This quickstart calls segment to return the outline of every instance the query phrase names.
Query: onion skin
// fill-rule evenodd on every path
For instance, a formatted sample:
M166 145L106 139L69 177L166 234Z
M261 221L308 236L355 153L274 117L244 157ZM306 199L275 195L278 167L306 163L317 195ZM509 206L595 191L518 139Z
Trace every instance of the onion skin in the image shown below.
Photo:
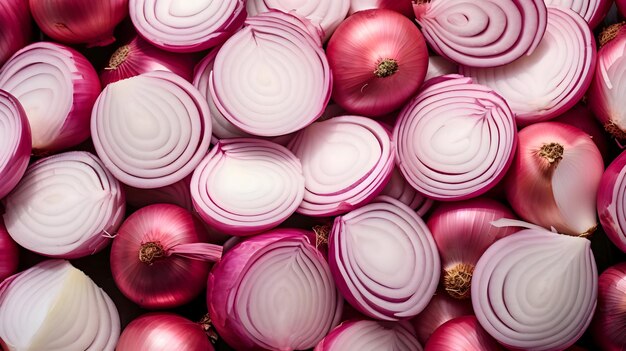
M0 2L0 26L3 30L0 36L0 67L16 52L30 42L32 31L31 19L29 6L25 0L5 0Z
M607 135L591 111L584 104L577 104L571 109L559 116L553 119L552 121L568 124L580 129L589 135L597 146L605 161L609 160L610 152L609 141Z
M457 351L461 350L466 351L502 351L506 350L482 328L475 316L463 316L450 320L441 326L436 330L425 345L425 351Z
M18 183L26 170L30 157L32 141L29 123L25 112L18 100L12 95L0 89L0 151L0 183L0 199L4 198Z
M179 350L192 351L214 351L214 348L206 334L200 325L180 316L170 313L147 313L133 320L123 331L116 347L116 351L135 351L140 350L163 351Z
M333 100L351 114L378 117L400 108L409 98L415 94L424 80L428 66L428 54L426 44L420 31L410 20L396 12L384 9L372 9L358 12L346 19L337 29L329 41L326 52L333 77Z
M7 278L16 272L18 268L19 259L19 255L18 246L12 239L9 234L4 223L4 220L0 216L0 283Z
M416 351L424 350L415 337L414 332L411 327L406 321L400 322L385 322L370 320L350 320L344 322L332 331L315 347L314 351L374 351L378 350L401 351L407 350Z
M598 281L599 285L598 292L598 304L596 312L591 328L592 334L598 346L607 351L618 351L623 350L626 346L626 306L623 304L626 299L626 263L620 263L605 270L600 276Z
M461 300L450 297L445 291L438 291L433 297L424 310L418 315L412 319L412 323L416 331L417 337L421 344L425 345L435 330L448 321L455 318L473 314L471 301L467 300Z
M626 153L621 153L607 168L603 173L597 193L597 209L600 222L607 236L615 246L617 246L621 251L626 252L626 218L624 211L626 188L625 175L626 177Z

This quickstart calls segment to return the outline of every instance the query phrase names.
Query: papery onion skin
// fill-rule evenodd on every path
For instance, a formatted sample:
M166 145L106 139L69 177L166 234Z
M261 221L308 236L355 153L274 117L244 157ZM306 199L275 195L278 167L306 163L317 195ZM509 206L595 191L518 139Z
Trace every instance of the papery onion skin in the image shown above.
M412 323L415 329L418 340L424 346L432 334L440 326L452 319L463 316L474 314L470 300L461 300L450 297L449 294L442 290L437 292L423 311L418 315L412 319Z
M370 9L375 9L380 8L392 10L398 12L411 19L415 16L414 15L411 0L351 0L350 3L349 16L359 11Z
M609 141L607 135L598 121L588 107L582 104L577 104L571 109L550 121L565 123L580 129L588 134L592 139L598 148L606 163L610 156L610 152Z
M18 100L12 95L0 89L0 195L0 199L4 198L17 184L25 172L29 162L32 145L31 135L29 123L25 112Z
M0 216L0 282L13 274L17 271L19 260L19 256L18 245L13 241L8 232L4 224L4 220Z
M389 182L380 194L381 195L386 195L398 200L414 210L415 210L418 216L422 217L430 210L434 203L432 199L426 197L414 189L404 178L401 172L396 168L394 168Z
M113 30L128 14L128 0L77 1L65 0L29 0L30 9L35 22L44 33L56 41L71 44L78 44L85 43L91 46L105 46L114 43Z
M200 325L189 320L181 316L171 313L148 313L137 318L127 325L123 331L116 347L116 351L135 351L139 350L162 351L180 350L191 351L214 351L214 348L206 334Z
M89 117L94 103L100 91L100 84L97 73L91 64L82 54L71 48L51 42L38 42L24 47L9 59L0 71L0 88L14 95L22 105L29 120L34 152L52 152L78 145L89 137ZM63 79L55 85L49 83L50 79ZM34 94L49 93L45 99ZM35 82L35 77L48 80L44 82ZM35 72L29 75L29 71Z
M618 351L623 350L626 346L626 306L623 304L626 299L626 263L620 263L606 269L600 276L598 281L599 285L598 292L598 304L596 312L591 328L592 334L598 346L607 351Z
M396 12L384 9L373 9L356 13L345 20L337 29L329 41L326 52L333 77L333 88L332 97L334 101L351 114L378 117L400 108L409 98L415 94L424 80L428 65L428 53L425 41L419 30L410 20Z
M572 9L576 12L588 22L590 28L595 28L600 23L601 23L605 16L608 12L612 4L612 0L544 0L547 6L556 7L564 7ZM619 3L620 0L615 0Z
M572 235L589 235L597 228L596 209L596 195L604 167L602 156L588 134L573 126L555 122L540 122L520 130L518 152L505 180L506 197L513 210L523 219L546 228L554 227L559 232Z
M443 1L413 1L413 7L417 21L420 25L426 39L432 48L440 55L460 64L475 67L493 67L508 64L525 55L531 54L537 47L546 29L547 15L546 7L543 0L523 0L501 1L492 0L477 2Z
M31 39L32 29L31 19L29 6L25 0L5 0L0 2L0 27L3 28L2 35L0 35L0 66L16 52L29 43Z
M425 345L424 351L457 351L461 350L466 351L502 351L506 350L482 328L475 316L462 316L448 321L437 329Z
M596 306L598 275L590 241L584 238L562 235L543 229L526 229L501 239L488 248L479 261L474 272L471 295L474 312L482 327L494 338L509 349L522 350L562 350L574 344L584 333L592 319Z
M603 174L597 192L597 209L600 222L607 236L615 246L626 253L626 219L624 207L626 199L626 153L621 153L607 168Z
M423 351L422 347L415 337L414 332L411 327L406 321L398 322L385 322L370 320L350 320L344 322L332 331L315 347L314 351L344 351L348 350L371 351L379 350L400 351L408 350L415 351Z
M231 248L213 268L208 278L207 301L208 309L213 323L218 333L229 345L237 350L288 350L312 348L334 327L339 323L343 305L343 300L336 289L328 266L321 252L317 250L311 240L312 232L295 229L277 229L245 239ZM281 272L301 264L306 265L306 276L298 275L292 277ZM258 280L271 278L273 283L263 287L264 280ZM306 290L297 293L288 290L299 287ZM281 286L284 291L276 296ZM289 282L281 281L282 278L288 278ZM266 301L256 301L265 297ZM291 311L297 307L300 311ZM295 312L296 316L289 316Z

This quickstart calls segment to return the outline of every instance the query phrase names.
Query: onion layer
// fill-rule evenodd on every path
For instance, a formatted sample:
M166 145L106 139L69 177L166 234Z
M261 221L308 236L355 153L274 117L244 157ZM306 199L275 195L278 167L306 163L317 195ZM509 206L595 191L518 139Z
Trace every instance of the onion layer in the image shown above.
M506 101L496 93L487 87L474 83L472 79L456 75L449 75L432 80L402 111L396 124L393 137L399 167L408 182L417 190L430 198L447 201L467 199L484 193L497 184L511 164L517 143L517 134L514 117Z
M394 156L389 134L381 124L368 118L356 116L338 116L322 122L316 122L297 134L288 147L302 162L306 188L303 201L297 212L305 215L322 217L345 213L366 203L377 196L384 188L388 182L394 167Z
M612 0L544 0L546 5L554 7L566 7L576 12L588 23L590 28L594 28L602 21L612 5Z
M375 351L379 350L398 351L423 351L422 347L417 340L409 323L405 321L401 322L383 322L368 320L355 320L344 322L330 333L315 347L314 351Z
M390 179L387 185L379 195L386 195L395 199L403 203L412 209L415 210L418 216L423 217L431 208L434 202L433 200L426 197L414 189L404 178L401 172L396 168L394 168Z
M626 307L624 303L626 299L626 263L620 263L605 270L599 277L598 300L598 305L591 329L595 340L602 350L609 351L618 351L623 350L626 346Z
M89 137L89 116L94 103L100 91L100 84L96 71L85 57L73 49L58 44L46 42L38 42L21 49L0 70L0 88L14 95L23 106L29 121L32 138L32 146L35 151L56 151L80 144Z
M594 257L587 239L556 234L542 229L526 229L498 241L489 248L480 259L475 269L472 285L472 300L474 311L482 327L499 342L512 349L553 350L562 350L572 345L584 332L591 321L596 305L598 277Z
M450 297L444 290L436 293L423 311L412 320L414 326L417 334L418 341L422 344L426 344L428 340L435 330L449 320L459 317L474 314L470 300L461 300Z
M210 316L219 335L230 345L240 350L255 350L259 349L280 350L298 350L312 348L338 323L342 309L342 299L337 291L328 266L323 256L312 244L309 240L310 233L294 229L278 229L244 240L229 250L211 272L208 281L207 302Z
M478 322L475 316L463 316L448 321L436 330L425 346L425 351L457 351L461 350L468 351L502 351L505 349L483 329Z
M601 225L609 239L622 251L626 253L626 153L622 153L609 165L603 174L600 183L597 193L597 210Z
M172 184L184 178L191 173L205 155L210 146L211 122L208 105L199 92L188 82L171 72L155 71L113 83L108 85L100 95L94 107L91 122L92 138L97 152L107 167L120 181L137 188L157 188Z
M27 45L31 38L32 30L30 11L28 4L25 0L5 0L0 2L0 26L3 30L0 36L0 66L16 52L20 49Z
M29 162L32 145L30 128L26 114L18 100L12 95L4 91L0 90L0 199L6 196L17 184L22 177L27 167Z
M437 0L435 1L413 1L415 15L430 46L441 55L461 64L476 67L493 67L510 63L523 56L532 53L537 47L546 29L546 7L543 0L508 0L504 1L492 0L473 2Z
M18 246L11 238L5 226L4 221L0 216L0 283L6 278L10 276L17 271L18 267L19 259L18 261L19 255Z
M6 211L4 218L8 231L16 242L29 250L51 257L76 258L93 254L101 250L109 244L111 234L115 232L123 219L125 208L125 196L120 184L104 167L101 161L95 156L87 152L75 151L55 155L42 159L29 166L23 178L10 195L5 199Z
M67 260L49 260L38 264L4 281L0 286L0 338L8 350L37 350L64 351L69 350L114 351L120 332L120 319L115 305L106 293L81 271L73 267Z
M590 85L596 61L595 39L587 23L575 12L566 8L549 8L547 29L539 45L532 54L521 58L507 65L490 68L476 68L461 66L460 73L473 78L478 83L490 86L505 98L515 113L518 124L524 125L553 118L573 107L582 97Z

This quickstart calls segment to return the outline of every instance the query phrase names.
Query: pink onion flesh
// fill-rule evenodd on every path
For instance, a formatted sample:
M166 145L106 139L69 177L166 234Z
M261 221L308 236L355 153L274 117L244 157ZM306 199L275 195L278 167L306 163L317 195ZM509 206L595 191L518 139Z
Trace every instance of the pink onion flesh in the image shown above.
M594 28L602 21L612 5L612 1L608 0L543 0L547 5L553 7L566 7L578 13L589 24L590 28Z
M417 340L409 323L405 321L399 322L383 322L371 320L352 320L343 323L336 328L331 332L315 347L314 351L337 351L350 350L371 351L380 350L401 351L405 350L418 351L424 350Z
M379 195L386 195L400 201L412 209L415 210L418 216L422 217L430 210L434 203L432 199L426 197L414 189L404 178L401 172L396 168L394 168L390 179L387 185Z
M32 146L31 135L29 123L25 112L18 100L12 95L4 91L0 90L0 199L6 196L17 184L23 175L28 165Z
M591 329L594 339L602 350L611 351L618 351L623 350L626 346L626 307L624 303L626 299L626 263L620 263L609 268L602 273L599 278L598 299L598 305Z

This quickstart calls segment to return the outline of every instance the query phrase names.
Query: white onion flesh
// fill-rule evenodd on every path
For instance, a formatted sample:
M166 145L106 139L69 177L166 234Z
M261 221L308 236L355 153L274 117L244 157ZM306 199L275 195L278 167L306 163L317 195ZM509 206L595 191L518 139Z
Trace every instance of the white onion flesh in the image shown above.
M317 345L314 351L376 351L380 350L393 351L419 351L423 350L416 337L411 325L406 321L394 323L395 322L381 322L369 320L360 320L344 322L334 330L323 340Z

